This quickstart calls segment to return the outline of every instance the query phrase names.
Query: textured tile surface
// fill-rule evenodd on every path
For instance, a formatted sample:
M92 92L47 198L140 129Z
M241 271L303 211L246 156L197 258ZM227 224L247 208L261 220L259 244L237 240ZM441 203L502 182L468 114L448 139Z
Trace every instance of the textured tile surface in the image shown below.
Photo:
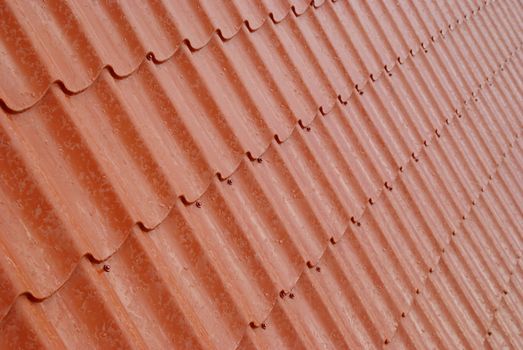
M5 2L0 7L0 225L0 348L381 348L522 348L523 168L521 137L523 122L523 27L521 1L314 1L266 0L207 2Z

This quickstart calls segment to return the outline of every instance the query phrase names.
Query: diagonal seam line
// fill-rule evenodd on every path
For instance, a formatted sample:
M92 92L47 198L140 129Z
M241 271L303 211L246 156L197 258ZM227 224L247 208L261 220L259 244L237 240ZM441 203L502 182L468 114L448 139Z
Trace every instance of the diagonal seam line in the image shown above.
M487 332L483 337L482 341L482 345L484 344L487 339L488 332L489 332L492 326L495 321L496 316L498 313L500 308L505 301L505 294L501 292L501 297L500 297L498 302L495 306L494 312L492 314L486 328ZM514 272L518 269L518 265L521 258L521 250L519 250L518 255L518 257L514 260L516 261L513 268L510 270L510 274L507 282L505 287L507 291L507 293L512 282L512 277L514 276Z
M496 167L494 172L490 176L496 175L501 168L507 164L507 163L504 157L501 162ZM405 313L408 314L416 303L416 299L418 294L414 294L414 296L409 307ZM427 274L425 279L423 283L419 289L421 293L430 277L430 274ZM399 319L398 325L396 329L391 338L391 343L400 327L401 327L402 319ZM451 244L454 236L450 234L450 239L444 247L445 252L449 249L447 249ZM435 271L438 266L442 258L445 253L441 253L438 258L436 264L433 268ZM465 212L465 214L469 213L474 210L475 206L469 204L469 206ZM490 188L492 181L488 180L485 189L485 193L488 188ZM457 227L456 232L460 228L465 220L462 219ZM474 198L479 198L483 196L481 190L478 195ZM519 142L519 138L514 138L512 142L517 143ZM512 151L513 146L509 146L507 151Z

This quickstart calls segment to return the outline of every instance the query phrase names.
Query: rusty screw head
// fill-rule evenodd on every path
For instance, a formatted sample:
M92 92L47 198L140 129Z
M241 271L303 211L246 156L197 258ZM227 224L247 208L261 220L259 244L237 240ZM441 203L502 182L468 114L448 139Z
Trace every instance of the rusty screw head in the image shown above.
M104 264L103 266L103 270L106 272L110 272L111 268L111 266L107 264Z

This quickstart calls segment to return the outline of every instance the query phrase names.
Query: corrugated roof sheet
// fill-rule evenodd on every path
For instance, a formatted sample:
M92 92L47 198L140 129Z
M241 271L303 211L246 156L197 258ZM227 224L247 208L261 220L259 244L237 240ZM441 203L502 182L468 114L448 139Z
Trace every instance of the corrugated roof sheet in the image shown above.
M523 120L522 3L516 0L480 1L264 1L186 1L172 2L8 2L0 7L0 105L0 250L0 348L376 348L441 348L522 347L521 249L523 245L523 166L520 139Z

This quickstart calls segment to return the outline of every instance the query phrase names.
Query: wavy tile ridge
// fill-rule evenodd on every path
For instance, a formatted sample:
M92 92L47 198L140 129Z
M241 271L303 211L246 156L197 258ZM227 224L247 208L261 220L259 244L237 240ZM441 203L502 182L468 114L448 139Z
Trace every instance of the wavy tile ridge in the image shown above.
M66 277L62 283L56 287L53 292L41 297L37 297L34 292L26 291L17 295L2 314L0 316L0 320L4 318L11 309L18 298L24 296L34 302L40 302L52 296L66 284L75 270L77 270L81 260L85 258L92 263L99 263L105 261L118 252L123 245L129 238L130 233L110 255L102 259L95 258L91 253L87 253L78 259L78 262ZM471 93L471 97L463 102L463 106L470 101L474 101L474 96L482 89L490 85L499 71L503 71L504 67L504 63L501 63L498 70L493 73L491 77L488 77L483 85ZM338 104L347 105L352 97L364 89L360 86L355 86L355 87L347 98L343 98L338 94ZM319 109L320 111L308 125L310 125L320 116L326 116L332 109L335 106L333 105L326 109L322 105ZM307 128L307 125L303 125L300 121L292 130L288 136L284 139L280 140L276 138L276 142L273 144L280 144L291 138L298 126L302 128ZM139 222L137 223L137 227L142 231L148 232L159 226L163 220L152 228L145 227L143 223ZM520 51L521 46L518 46L515 50L511 52L509 56L503 61L505 64L511 62L514 57L513 54ZM398 64L392 67L384 68L389 74L396 67L401 66L405 61L400 62L398 59ZM231 175L237 171L243 161L254 161L248 156L241 161ZM367 81L371 80L373 82L380 78L384 74L376 75L376 79L372 79L369 77ZM189 202L185 201L182 196L181 200L186 205L191 205L197 201ZM272 141L265 149L264 154L273 145ZM221 181L225 181L227 178L222 178L216 173L217 178ZM199 198L206 193L211 183L209 181L209 185L205 191L201 194ZM410 157L403 167L403 168L412 161ZM417 55L412 53L412 49L409 57L413 58ZM164 219L168 216L173 207L172 205ZM423 142L420 142L420 148L423 149ZM459 112L457 114L452 116L452 119L459 115ZM382 192L379 192L376 201L379 197ZM370 206L366 206L365 210L369 207ZM434 43L438 41L434 39ZM424 49L428 49L426 45ZM432 134L431 140L434 136ZM401 171L399 169L398 175ZM364 87L367 84L363 84ZM460 111L457 108L456 111ZM435 134L437 136L437 130ZM365 211L361 214L363 215Z
M7 102L5 97L0 97L0 108L11 114L17 114L29 110L44 98L49 92L53 85L57 87L66 95L76 95L81 93L88 89L99 79L105 70L115 79L124 79L132 75L137 71L148 61L152 61L153 63L158 65L170 61L184 45L192 52L198 51L206 47L212 40L215 35L223 42L229 41L239 34L244 26L251 33L259 30L265 26L269 20L276 24L280 23L287 20L291 14L298 18L312 9L318 9L324 5L327 1L319 1L311 0L309 4L303 12L299 12L294 5L290 7L287 13L280 19L276 19L271 11L259 27L253 27L248 20L243 20L231 37L223 36L221 28L216 28L209 34L207 39L203 45L196 46L191 44L190 38L183 38L171 53L162 59L157 59L154 52L147 52L140 62L128 72L118 74L111 64L105 64L93 76L89 83L81 88L76 90L68 88L62 80L58 79L53 81L37 96L28 104L19 107ZM328 0L334 3L342 0Z

